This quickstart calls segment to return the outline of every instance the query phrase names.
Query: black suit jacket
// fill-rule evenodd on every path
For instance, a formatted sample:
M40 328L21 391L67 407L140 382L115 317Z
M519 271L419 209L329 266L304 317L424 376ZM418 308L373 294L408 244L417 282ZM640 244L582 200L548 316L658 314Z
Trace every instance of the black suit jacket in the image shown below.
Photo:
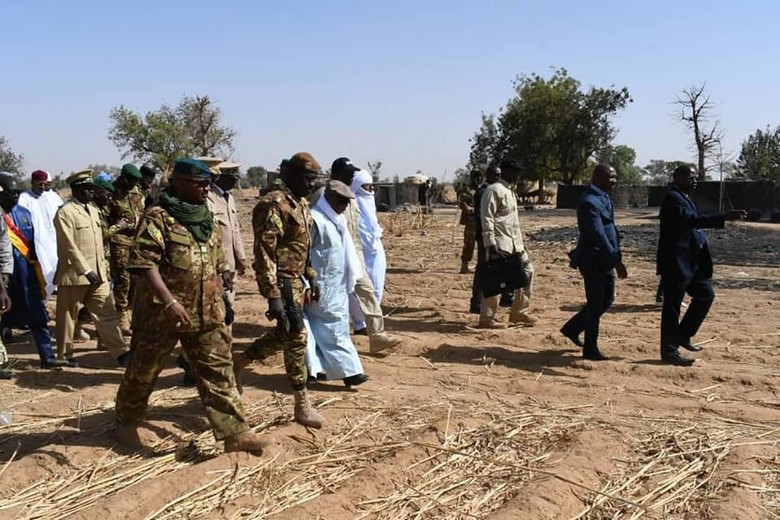
M725 214L700 215L693 201L679 188L673 185L667 191L662 200L660 212L660 234L657 255L657 275L687 283L696 275L709 279L713 273L713 268L704 228L723 228L725 224Z

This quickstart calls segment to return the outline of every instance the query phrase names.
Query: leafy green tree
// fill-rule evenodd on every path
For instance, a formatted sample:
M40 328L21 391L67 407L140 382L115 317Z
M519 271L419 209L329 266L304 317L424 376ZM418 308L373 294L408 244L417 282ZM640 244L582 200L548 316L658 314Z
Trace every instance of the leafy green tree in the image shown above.
M206 155L217 156L231 156L233 149L233 143L236 133L233 129L222 124L221 110L206 96L185 97L174 107L164 103L158 110L149 112L144 116L134 112L124 106L114 107L109 116L110 121L109 138L121 151L123 159L130 158L142 162L152 162L166 173L171 170L175 160L181 157Z
M23 166L23 155L14 152L11 148L6 138L2 135L0 135L0 171L3 171L14 174L20 179L24 177L25 173Z
M695 166L694 164L687 161L669 161L653 159L650 163L643 168L643 172L647 182L654 185L666 185L671 181L673 171L678 167L684 165Z
M569 76L567 71L561 67L548 79L536 74L518 76L514 83L515 95L497 115L482 115L482 125L471 141L470 167L482 167L487 163L505 156L513 157L526 168L526 180L538 180L542 189L545 179L559 180L567 185L586 175L588 163L596 152L610 144L616 131L609 119L631 101L627 88L620 89L591 87L584 91L579 81Z
M636 153L634 149L626 145L619 145L615 146L609 145L596 153L596 161L610 164L616 171L619 185L637 185L642 183L642 169L634 164L636 159Z
M780 177L780 126L772 130L768 125L765 130L759 129L743 141L737 163L738 165L737 176L753 180L765 179L779 181Z
M242 184L248 187L259 188L266 186L268 176L268 172L263 166L253 166L248 168L244 177Z

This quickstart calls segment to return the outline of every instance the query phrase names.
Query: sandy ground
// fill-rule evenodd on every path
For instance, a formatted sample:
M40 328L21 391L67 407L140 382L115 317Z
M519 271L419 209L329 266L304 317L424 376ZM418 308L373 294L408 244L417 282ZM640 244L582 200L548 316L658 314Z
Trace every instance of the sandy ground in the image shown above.
M245 402L253 425L274 443L265 457L223 453L211 436L194 389L180 387L181 375L171 359L154 392L146 426L161 442L149 452L134 455L116 445L112 435L113 401L122 373L92 341L81 344L77 357L84 367L57 373L40 370L28 335L7 346L14 359L15 380L0 382L0 410L13 412L13 424L0 427L0 516L4 518L252 518L329 519L482 518L511 519L620 518L751 519L780 517L778 442L780 438L780 402L777 391L780 338L780 226L744 223L709 234L716 265L716 303L696 340L709 342L693 368L669 367L658 362L659 310L653 303L657 279L653 267L657 224L650 211L618 212L630 278L619 283L616 306L603 318L600 345L612 361L588 362L557 331L584 300L579 274L568 268L566 254L577 238L573 211L543 210L523 212L522 219L536 273L532 310L539 319L537 327L489 331L475 330L476 316L467 313L472 276L458 274L462 232L453 209L444 209L425 219L409 214L383 215L390 268L384 304L387 328L405 339L398 351L384 357L369 357L366 338L355 338L370 382L348 391L339 381L312 385L311 394L328 423L322 431L310 431L291 421L292 401L279 355L245 373ZM240 280L234 348L242 349L266 329L265 306L249 276ZM252 252L249 219L253 199L247 191L242 201L247 251Z

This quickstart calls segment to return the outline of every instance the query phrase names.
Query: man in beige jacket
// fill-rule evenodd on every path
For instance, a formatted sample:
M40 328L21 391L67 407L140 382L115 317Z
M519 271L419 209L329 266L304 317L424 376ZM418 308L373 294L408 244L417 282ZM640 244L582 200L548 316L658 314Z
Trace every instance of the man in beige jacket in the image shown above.
M128 353L119 325L119 318L109 284L109 279L102 238L102 231L98 209L91 204L95 186L92 180L92 170L83 170L73 174L66 179L71 188L73 198L58 209L54 219L57 240L58 262L55 282L58 287L56 314L58 360L67 359L69 366L79 366L73 358L73 338L79 304L83 304L95 317L95 324L103 345L121 366L126 366Z
M218 167L219 174L212 183L211 190L208 196L208 204L221 231L221 238L230 277L233 281L236 275L244 275L246 267L246 255L241 235L235 198L231 192L238 182L240 163L223 162ZM226 291L227 298L231 306L234 304L236 291L234 287Z
M534 326L537 320L528 314L533 282L533 268L525 247L519 219L515 188L515 184L520 177L521 169L513 160L504 160L501 164L499 181L489 185L482 196L480 208L480 215L482 227L482 238L487 261L519 254L523 270L528 281L527 287L515 290L514 298L509 317L510 323ZM502 328L507 326L496 318L500 295L483 298L479 323L479 328Z

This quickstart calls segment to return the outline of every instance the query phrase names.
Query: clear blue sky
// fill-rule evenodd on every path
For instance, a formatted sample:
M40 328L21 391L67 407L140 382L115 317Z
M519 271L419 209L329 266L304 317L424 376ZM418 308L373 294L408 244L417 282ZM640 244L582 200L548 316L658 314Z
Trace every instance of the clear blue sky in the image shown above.
M743 139L758 128L780 124L780 75L778 71L780 2L646 1L371 1L151 1L119 2L27 0L3 3L1 40L3 77L0 81L0 131L25 158L25 168L68 172L92 163L120 164L120 155L107 137L109 110L121 104L144 113L164 102L175 103L184 95L209 94L222 108L225 122L238 130L235 159L247 165L276 166L280 159L300 150L311 151L324 167L343 154L362 166L369 160L383 160L383 175L408 175L418 169L440 177L467 162L470 138L479 126L481 111L496 112L512 94L511 82L516 75L536 72L548 76L553 67L564 67L585 85L628 87L634 102L615 119L620 131L615 142L636 148L641 166L651 159L692 159L688 135L672 118L674 94L693 83L706 81L726 133L725 150L736 154Z

